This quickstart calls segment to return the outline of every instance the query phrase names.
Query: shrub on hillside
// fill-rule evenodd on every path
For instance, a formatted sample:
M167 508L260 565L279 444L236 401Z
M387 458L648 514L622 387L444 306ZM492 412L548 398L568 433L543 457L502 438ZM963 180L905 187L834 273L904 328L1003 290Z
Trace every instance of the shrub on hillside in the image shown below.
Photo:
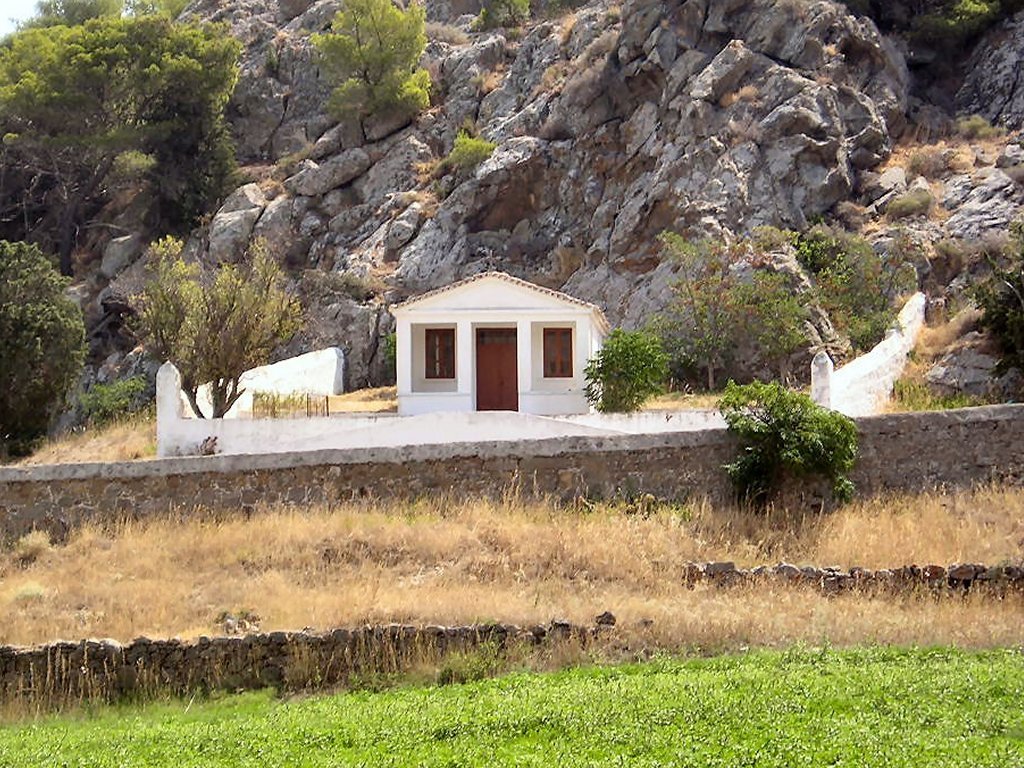
M742 387L730 381L718 406L731 432L738 438L741 446L739 458L725 467L741 500L760 506L768 503L787 481L809 477L823 477L831 482L834 496L842 502L852 498L854 487L846 474L852 469L858 451L856 426L847 416L818 406L806 395L789 390L777 383L756 382Z
M862 237L819 225L796 237L797 260L814 276L816 300L827 312L838 329L848 336L857 351L867 350L882 339L896 317L895 302L902 294L916 287L916 276L907 264L905 249L893 246L884 257L877 255L870 243Z
M446 169L455 170L461 176L467 176L478 166L490 157L496 148L496 144L481 138L473 136L463 130L458 133L451 151L443 162Z
M1002 133L1001 129L992 125L987 119L980 115L972 115L959 118L956 122L957 133L962 137L968 140L983 140L993 138L998 136Z
M922 176L928 179L938 178L948 170L948 164L944 151L934 148L922 148L912 153L908 159L907 170L912 176Z
M147 388L146 379L140 375L104 384L96 384L87 392L82 394L79 399L83 416L90 424L103 425L136 412L141 409L144 401L143 397Z
M927 215L933 208L935 201L934 197L930 191L923 189L915 189L894 198L886 206L886 214L889 219L895 220L922 215Z
M1001 374L1012 368L1024 370L1024 223L1019 222L1012 228L1012 248L1007 249L1005 256L1007 262L1001 263L991 256L987 256L992 270L991 276L975 288L974 296L983 313L979 324L990 333L998 344L1001 358L996 370Z
M63 293L70 281L61 277L48 258L33 245L0 241L0 387L0 456L28 451L33 441L43 434L77 379L84 360L86 348L84 323L81 308Z
M333 21L330 33L314 35L312 40L319 53L321 63L330 78L338 83L331 95L329 109L339 119L351 118L362 119L378 114L412 116L429 106L430 74L418 65L426 45L425 12L421 5L412 2L406 10L397 7L389 0L344 0L341 9Z
M478 20L479 29L487 30L499 27L517 26L523 23L530 17L530 0L484 0Z
M594 358L589 361L585 369L585 394L589 402L601 412L632 412L640 409L646 400L661 391L668 376L668 359L658 338L652 334L643 331L627 332L617 328L606 339L603 347Z

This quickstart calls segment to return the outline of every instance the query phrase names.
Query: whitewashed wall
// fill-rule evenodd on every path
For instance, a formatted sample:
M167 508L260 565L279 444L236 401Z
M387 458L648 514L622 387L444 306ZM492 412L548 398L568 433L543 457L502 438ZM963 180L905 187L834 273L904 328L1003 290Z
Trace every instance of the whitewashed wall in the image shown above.
M696 430L723 426L721 418L712 412L649 413L614 415L593 414L575 417L552 417L503 412L433 413L406 417L393 414L351 415L301 419L199 419L187 417L180 394L180 375L172 364L164 363L157 375L157 452L159 457L196 455L204 441L215 437L215 452L229 455L264 454L316 450L394 447L476 442L501 442L560 437L594 437Z
M917 293L908 300L898 315L896 328L890 330L885 339L864 355L833 371L831 363L821 352L812 365L812 396L815 402L850 416L866 416L882 412L891 397L894 385L904 370L909 353L913 350L924 323L926 299L923 293Z
M245 391L224 417L229 419L250 417L252 412L253 394L259 392L283 395L300 393L318 395L335 395L344 393L344 354L341 349L332 347L304 354L269 365L257 367L246 372L241 376L240 387ZM209 384L199 388L196 400L204 414L208 416L213 412ZM186 415L192 415L191 407L186 404Z

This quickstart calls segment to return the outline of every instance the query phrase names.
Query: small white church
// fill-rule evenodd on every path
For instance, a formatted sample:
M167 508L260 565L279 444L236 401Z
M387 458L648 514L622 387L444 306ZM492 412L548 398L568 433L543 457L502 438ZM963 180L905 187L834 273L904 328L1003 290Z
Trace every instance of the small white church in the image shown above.
M479 274L411 299L391 308L396 321L396 353L398 414L417 415L434 412L515 411L538 415L571 415L590 411L584 392L584 366L601 348L610 327L601 309L595 305L493 270Z

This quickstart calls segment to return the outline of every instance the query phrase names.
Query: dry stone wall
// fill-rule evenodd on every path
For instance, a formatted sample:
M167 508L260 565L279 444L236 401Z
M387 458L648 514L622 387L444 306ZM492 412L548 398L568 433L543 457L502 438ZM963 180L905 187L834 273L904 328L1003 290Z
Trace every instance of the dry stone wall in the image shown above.
M525 628L502 624L454 627L397 625L371 626L322 632L273 632L230 637L201 637L196 641L136 639L123 645L113 640L86 640L27 647L0 646L0 701L25 701L47 710L88 701L115 701L131 695L141 697L197 691L261 689L297 690L353 683L362 679L399 673L418 663L438 663L451 653L466 652L484 645L499 652L515 645L537 646L543 643L571 642L583 646L598 633L596 629L578 627L562 621Z
M645 494L672 501L704 496L718 502L731 498L731 488L722 467L736 453L733 439L724 428L697 432L601 437L556 438L508 443L475 443L246 456L212 456L113 464L89 464L0 469L0 536L10 541L34 529L46 529L58 541L81 522L105 523L162 514L190 515L197 509L249 513L266 504L330 504L368 498L414 498L425 495L498 496L513 489L529 495L547 495L563 500ZM967 486L996 479L1017 482L1024 474L1024 406L1009 405L930 413L885 415L857 419L861 452L852 477L861 494ZM818 502L811 494L806 503Z
M629 633L617 636L615 614L605 610L590 627L559 621L524 628L510 623L455 627L390 625L318 632L273 632L240 636L202 637L196 641L136 639L123 645L113 640L86 640L29 647L0 646L0 702L22 701L42 711L85 702L217 690L237 690L273 687L281 691L320 688L402 673L416 665L430 664L443 668L447 656L486 648L490 654L560 643L583 647L598 640L613 644L629 641ZM903 567L888 569L798 567L787 563L741 570L733 562L679 563L677 577L692 588L701 582L711 588L794 589L814 590L830 596L848 593L888 594L927 591L935 595L961 595L971 590L1000 600L1024 598L1024 566L963 563ZM639 632L652 625L646 618L637 625Z

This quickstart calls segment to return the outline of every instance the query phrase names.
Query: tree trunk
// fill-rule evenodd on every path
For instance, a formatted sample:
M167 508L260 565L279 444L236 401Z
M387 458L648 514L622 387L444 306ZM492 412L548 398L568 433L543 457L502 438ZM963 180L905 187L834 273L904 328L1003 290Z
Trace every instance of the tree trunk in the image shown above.
M78 211L79 205L77 201L68 201L60 216L58 226L57 239L60 271L62 275L69 277L73 276L72 256L76 240Z
M709 363L707 367L708 392L715 392L715 373L713 364Z
M199 407L197 401L197 396L198 388L189 388L183 387L182 391L184 392L189 403L193 411L197 418L204 419L206 418Z

